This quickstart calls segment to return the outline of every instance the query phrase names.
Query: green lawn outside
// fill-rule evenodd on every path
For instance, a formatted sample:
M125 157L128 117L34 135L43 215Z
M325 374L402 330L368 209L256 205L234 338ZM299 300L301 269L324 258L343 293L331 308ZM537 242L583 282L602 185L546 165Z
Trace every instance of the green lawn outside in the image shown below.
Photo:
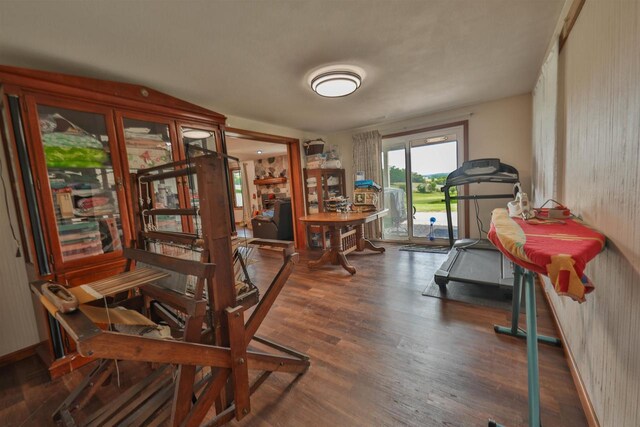
M417 212L444 212L446 211L444 199L444 193L437 191L430 193L420 193L416 191L417 184L413 183L413 203ZM457 208L457 204L452 202L452 211L455 212ZM391 186L401 188L403 188L392 183Z
M425 193L421 193L413 192L413 204L416 208L417 212L445 212L446 210L444 201L442 201L444 198L444 194L441 192ZM452 204L452 210L455 211L456 204Z

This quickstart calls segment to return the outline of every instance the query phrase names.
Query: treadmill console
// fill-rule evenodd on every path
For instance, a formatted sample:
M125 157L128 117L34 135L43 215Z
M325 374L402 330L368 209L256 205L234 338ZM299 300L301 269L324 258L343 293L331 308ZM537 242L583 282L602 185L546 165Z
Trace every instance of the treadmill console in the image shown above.
M500 160L496 158L492 158L488 159L479 159L475 160L467 161L463 163L462 169L465 175L469 176L482 175L488 175L493 174L500 170Z

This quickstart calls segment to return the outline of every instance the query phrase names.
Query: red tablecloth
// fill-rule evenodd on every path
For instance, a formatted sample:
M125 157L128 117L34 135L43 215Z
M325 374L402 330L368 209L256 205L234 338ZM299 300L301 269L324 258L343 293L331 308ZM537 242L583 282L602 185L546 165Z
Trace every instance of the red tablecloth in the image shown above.
M492 212L491 228L488 237L504 255L517 264L525 268L549 276L558 294L568 296L583 303L586 294L593 290L594 286L583 273L586 264L602 250L606 240L605 236L577 220L564 220L560 223L540 223L536 221L525 221L520 218L510 218L506 209L497 209Z

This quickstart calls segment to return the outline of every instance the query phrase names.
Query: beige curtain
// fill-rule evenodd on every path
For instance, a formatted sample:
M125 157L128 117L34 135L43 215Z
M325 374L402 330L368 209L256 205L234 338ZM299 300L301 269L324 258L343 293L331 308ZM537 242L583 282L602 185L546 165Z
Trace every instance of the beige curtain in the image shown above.
M365 179L370 179L381 185L381 172L382 168L381 161L381 157L382 139L380 134L377 130L353 134L353 158L354 174L358 171L363 171L365 175ZM365 226L365 235L369 238L381 238L381 226L380 221L376 221ZM383 197L381 193L379 200L381 205Z

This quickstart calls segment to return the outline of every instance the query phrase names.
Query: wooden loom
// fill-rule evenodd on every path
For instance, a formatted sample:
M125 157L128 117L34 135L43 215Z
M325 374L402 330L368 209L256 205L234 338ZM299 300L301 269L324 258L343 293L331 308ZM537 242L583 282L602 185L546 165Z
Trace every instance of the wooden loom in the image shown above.
M237 258L230 235L231 223L224 157L216 152L197 157L142 171L132 177L132 196L136 209L134 220L138 239L123 252L132 268L136 263L141 267L101 281L70 289L80 300L80 310L65 314L58 312L41 294L43 282L32 283L31 287L75 342L80 355L103 359L53 414L66 425L76 425L71 413L84 407L100 386L110 378L114 370L114 359L159 363L163 365L146 378L121 394L107 405L85 417L83 425L159 425L169 421L172 426L199 426L210 409L215 406L215 417L204 425L222 425L235 417L238 421L250 412L250 396L275 371L303 374L311 363L306 355L255 335L290 275L298 258L291 242L254 239L250 244L274 246L282 249L283 265L245 323L243 312L258 299L237 294L234 263ZM196 178L199 197L199 208L154 209L152 182L172 178L184 179L191 176ZM183 219L200 214L202 235L155 230L150 219L158 215L181 215ZM149 251L157 243L198 247L200 260L178 258ZM126 327L142 326L141 332L125 333L100 328L101 321L93 319L98 308L107 314L108 324L102 328L118 327L110 316L121 316ZM149 328L148 319L161 320L170 326L174 340L142 335ZM196 278L195 286L188 295L162 285L164 280L188 277ZM249 345L253 340L279 352L275 354L250 349ZM249 369L262 371L250 386ZM106 295L117 294L107 301ZM122 315L124 307L130 315Z

